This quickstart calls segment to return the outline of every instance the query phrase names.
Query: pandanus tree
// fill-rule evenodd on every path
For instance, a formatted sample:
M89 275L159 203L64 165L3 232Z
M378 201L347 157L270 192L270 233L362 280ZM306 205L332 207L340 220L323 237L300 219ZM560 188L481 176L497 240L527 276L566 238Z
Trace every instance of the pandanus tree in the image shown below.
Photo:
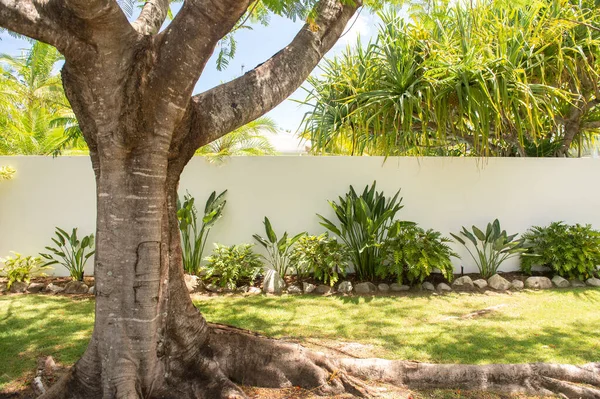
M0 26L55 46L65 59L61 74L65 90L89 149L97 187L96 255L95 260L96 300L94 331L86 351L68 373L45 393L42 398L245 398L245 394L235 383L275 387L304 386L322 393L348 392L368 396L359 377L415 386L437 386L539 392L558 391L589 398L599 396L598 363L579 367L554 365L502 365L470 366L418 364L413 362L338 358L311 351L298 345L264 338L242 330L209 324L193 304L185 287L177 214L177 189L181 172L198 148L253 120L267 112L296 90L343 32L345 26L360 5L359 1L262 0L262 4L278 14L307 17L307 22L288 46L243 76L194 96L193 88L215 48L253 8L253 0L185 0L181 9L161 32L169 10L169 0L145 1L138 17L131 23L116 0L0 0Z
M427 2L428 7L414 8L409 22L394 12L384 13L377 37L366 45L361 45L322 65L323 76L311 76L308 100L312 107L305 120L305 136L311 140L315 152L339 152L355 155L456 155L461 154L483 156L567 156L571 148L581 148L595 139L599 131L598 108L598 58L600 47L600 13L592 2L543 0L530 2L495 1L456 2L451 7L444 1Z

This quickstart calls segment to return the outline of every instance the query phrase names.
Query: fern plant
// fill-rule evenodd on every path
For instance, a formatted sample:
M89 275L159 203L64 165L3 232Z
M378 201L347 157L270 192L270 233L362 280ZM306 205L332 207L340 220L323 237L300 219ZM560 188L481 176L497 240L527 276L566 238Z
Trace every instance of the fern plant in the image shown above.
M422 282L437 268L448 281L452 281L454 269L450 257L460 257L446 244L452 241L442 236L440 232L430 229L426 231L412 222L403 222L397 221L390 229L387 238L381 248L383 261L377 269L378 277L386 278L391 276L397 279L398 283L408 282L409 283Z
M7 289L10 289L15 282L24 282L29 284L31 277L42 277L46 275L44 271L52 268L51 267L42 265L42 261L39 257L25 256L15 252L12 252L14 256L9 256L5 258L0 258L0 261L4 263L4 266L0 267L0 275L6 276L8 280L7 285Z
M293 248L290 260L299 278L305 277L311 274L316 279L332 286L339 280L340 275L345 276L348 264L348 254L344 247L334 239L330 238L327 232L317 236L311 235L305 235L301 237Z
M77 235L77 228L74 228L70 234L60 228L56 227L55 237L51 240L57 245L54 247L44 247L51 253L41 253L40 255L48 261L43 265L46 266L56 264L60 264L69 270L70 275L74 280L83 281L85 264L90 257L95 254L94 247L94 235L92 234L85 236L80 240Z
M233 289L241 282L252 284L260 272L263 266L259 255L253 252L253 245L249 244L244 244L229 246L215 244L215 248L212 255L206 258L207 264L205 269L206 273L205 278L213 281L219 286Z
M293 237L289 238L287 232L284 232L283 236L279 238L273 229L270 221L266 216L263 223L265 228L266 238L258 234L254 234L253 237L259 244L265 248L267 252L267 256L263 257L271 268L278 272L281 277L287 276L290 265L290 256L293 245L306 233L304 232L298 234Z

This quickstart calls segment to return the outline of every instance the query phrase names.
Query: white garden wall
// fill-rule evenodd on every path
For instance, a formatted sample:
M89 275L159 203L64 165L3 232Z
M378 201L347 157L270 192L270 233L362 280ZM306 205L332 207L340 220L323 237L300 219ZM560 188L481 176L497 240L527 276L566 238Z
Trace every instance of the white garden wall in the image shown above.
M465 158L390 158L385 162L381 157L246 157L234 158L219 166L209 164L202 158L193 158L183 174L180 193L190 190L201 207L211 191L228 189L228 201L224 216L211 233L210 241L232 244L252 241L252 233L263 232L262 219L267 214L277 231L321 233L323 229L314 213L333 216L327 201L345 193L350 183L360 190L374 180L390 196L401 187L405 206L398 215L400 219L416 221L424 227L437 229L446 234L458 231L462 225L483 225L497 217L508 233L523 232L532 225L541 225L558 220L574 223L590 223L600 229L600 159L534 159L496 158L485 160ZM8 255L10 250L28 254L36 254L49 244L55 225L65 228L78 227L83 234L93 232L95 224L95 198L94 177L88 157L0 157L0 166L11 166L17 170L14 180L0 182L0 256ZM455 247L464 258L455 262L458 272L463 264L467 273L477 270L463 248ZM505 266L505 270L517 268L517 263L513 261ZM65 274L65 270L57 269L56 274Z

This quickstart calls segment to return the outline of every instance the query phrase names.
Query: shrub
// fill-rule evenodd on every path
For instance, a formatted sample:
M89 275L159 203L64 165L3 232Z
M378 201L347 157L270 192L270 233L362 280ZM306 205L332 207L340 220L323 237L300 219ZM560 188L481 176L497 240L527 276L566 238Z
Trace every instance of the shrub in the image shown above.
M181 235L183 268L187 273L199 275L202 257L210 230L221 216L226 203L225 196L227 189L217 196L215 191L212 192L205 204L204 211L204 215L198 224L197 211L195 204L195 199L188 192L184 197L183 204L178 198L178 209L177 214Z
M284 232L283 236L279 240L273 229L269 219L265 217L263 222L265 227L266 238L254 233L253 238L267 250L268 256L263 257L269 264L269 266L277 272L282 278L287 274L290 264L290 252L292 247L300 237L306 234L304 231L291 238L288 238L288 233Z
M598 267L600 263L600 232L592 229L591 225L568 225L561 222L555 222L546 227L534 226L523 235L527 252L521 253L521 270L531 275L532 266L536 265L550 267L556 274L569 279L586 279L599 274Z
M380 244L385 240L389 226L391 225L396 214L402 207L400 204L402 200L399 196L399 191L391 198L386 198L382 192L376 192L376 182L373 182L372 188L367 185L360 196L355 191L352 185L345 197L339 197L339 204L333 201L329 202L333 209L340 224L339 228L331 221L320 215L321 225L331 232L337 235L346 245L355 270L359 278L364 280L373 279L376 274L376 268L380 261Z
M205 278L214 280L218 286L234 289L239 282L249 283L252 284L260 272L263 266L259 255L253 252L251 244L244 244L229 246L215 244L215 248L212 255L206 258L207 264L205 269L206 273Z
M48 261L43 265L46 266L56 264L60 264L69 270L70 275L74 280L83 281L85 264L90 257L95 253L94 249L94 234L86 236L79 240L77 236L77 228L73 229L71 234L60 228L56 227L56 237L51 239L57 247L44 247L51 253L41 253L40 255Z
M299 277L301 277L311 274L316 279L332 286L338 281L340 275L345 275L347 267L348 255L344 247L334 239L329 238L328 234L325 233L318 236L310 235L305 235L300 237L294 248L290 257L291 264L294 266Z
M4 180L8 180L12 179L15 173L15 171L13 168L6 166L2 166L4 167L0 167L0 181Z
M25 257L13 251L14 257L8 257L0 259L4 264L4 266L0 268L0 273L8 278L7 286L8 290L15 282L24 282L29 284L31 278L38 276L42 277L45 276L44 270L51 269L51 267L41 265L42 261L39 257L35 257L29 256Z
M472 243L477 255L476 257L470 249L468 243L460 237L451 233L454 238L466 248L478 267L480 273L484 278L488 278L495 274L500 266L504 261L525 251L523 247L524 239L515 240L516 234L508 236L505 230L501 230L499 219L495 219L492 223L488 223L485 233L475 226L472 226L473 233L469 232L464 226L460 233Z
M448 281L452 281L454 269L450 258L459 256L446 244L452 240L442 236L440 232L430 229L426 231L411 222L396 222L389 230L388 237L382 245L382 261L377 271L379 276L383 278L394 276L400 284L406 281L410 283L421 282L437 268Z

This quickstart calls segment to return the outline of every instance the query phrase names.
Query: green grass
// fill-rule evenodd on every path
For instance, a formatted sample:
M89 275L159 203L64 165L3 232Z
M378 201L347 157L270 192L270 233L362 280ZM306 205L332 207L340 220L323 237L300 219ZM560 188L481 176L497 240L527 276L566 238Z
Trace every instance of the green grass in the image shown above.
M580 364L596 360L600 349L600 289L570 289L491 296L479 295L465 295L357 298L296 296L272 297L224 297L202 298L195 302L209 321L229 324L257 331L272 337L296 339L327 344L340 341L357 342L371 346L370 355L388 358L450 363L489 363L554 362ZM94 300L75 300L70 298L36 295L0 296L0 392L12 381L24 381L35 370L37 357L50 355L64 365L72 364L83 353L92 330ZM505 305L494 312L472 319L444 319L450 316L459 316L494 305Z

